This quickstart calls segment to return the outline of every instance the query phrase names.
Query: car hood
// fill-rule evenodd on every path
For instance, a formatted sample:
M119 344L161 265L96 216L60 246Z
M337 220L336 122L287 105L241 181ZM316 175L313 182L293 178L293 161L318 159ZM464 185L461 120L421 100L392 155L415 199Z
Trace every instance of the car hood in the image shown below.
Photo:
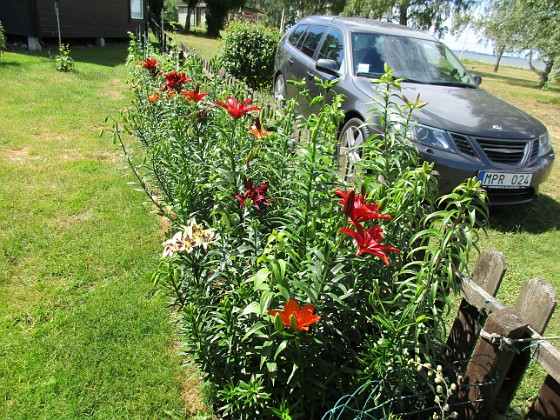
M535 118L480 88L457 87L411 83L403 82L401 94L413 101L419 94L420 101L426 103L425 107L414 113L415 119L422 124L454 132L485 137L516 139L536 138L545 131L544 126ZM375 87L366 78L355 78L356 86L371 98Z

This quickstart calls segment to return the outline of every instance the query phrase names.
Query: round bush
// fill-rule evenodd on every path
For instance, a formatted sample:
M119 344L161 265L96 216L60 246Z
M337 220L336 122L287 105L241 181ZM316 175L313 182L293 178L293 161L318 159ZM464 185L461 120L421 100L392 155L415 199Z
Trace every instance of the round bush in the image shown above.
M226 29L220 45L220 56L224 69L237 78L246 82L248 86L254 89L266 88L270 87L273 73L275 53L280 36L278 30L246 21L237 20L230 23Z

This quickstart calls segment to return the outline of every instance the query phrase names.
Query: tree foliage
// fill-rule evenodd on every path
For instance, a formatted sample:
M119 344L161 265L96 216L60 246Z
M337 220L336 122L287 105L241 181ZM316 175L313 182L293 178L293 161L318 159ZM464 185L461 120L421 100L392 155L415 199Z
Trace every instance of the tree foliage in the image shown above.
M544 87L548 81L554 65L560 58L560 12L558 8L558 2L545 0L492 0L485 3L480 17L474 20L475 26L485 38L492 42L499 57L505 52L525 52L530 59L535 55L546 64L544 70L540 71L533 67L530 61L531 67L540 76L540 86Z
M337 15L341 13L348 0L254 0L248 0L246 4L250 7L253 7L266 13L265 22L267 25L279 28L288 26L305 16L319 14Z
M161 14L162 10L164 7L164 0L147 0L150 17L154 18L157 22L159 22L161 18Z
M464 12L476 3L472 0L401 0L397 1L385 0L348 0L343 14L350 16L358 16L375 19L393 21L400 23L402 25L415 27L425 30L429 30L433 29L438 35L442 35L450 29L445 25L449 18Z
M219 36L219 31L224 28L226 18L229 10L232 9L242 7L245 5L245 0L207 0L206 2L207 9L206 13L207 35L216 38Z

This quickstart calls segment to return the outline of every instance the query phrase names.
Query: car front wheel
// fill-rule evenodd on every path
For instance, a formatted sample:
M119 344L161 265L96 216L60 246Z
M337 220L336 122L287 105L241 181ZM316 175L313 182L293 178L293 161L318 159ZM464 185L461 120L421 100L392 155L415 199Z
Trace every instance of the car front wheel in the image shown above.
M355 117L348 120L344 125L339 135L339 148L338 150L340 169L341 174L347 179L352 178L356 173L357 169L356 165L361 159L361 147L372 134L371 129L360 119Z
M286 85L284 75L280 74L276 77L274 85L274 98L277 103L281 102L285 99L286 95Z

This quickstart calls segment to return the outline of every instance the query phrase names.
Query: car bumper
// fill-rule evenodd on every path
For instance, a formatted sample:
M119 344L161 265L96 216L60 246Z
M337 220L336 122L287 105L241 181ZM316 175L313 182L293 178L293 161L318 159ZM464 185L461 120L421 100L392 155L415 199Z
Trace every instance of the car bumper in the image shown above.
M522 174L532 174L530 185L522 188L486 188L490 205L505 205L526 203L535 199L538 193L539 187L549 176L552 169L555 158L553 151L538 158L526 167L511 169L489 167L456 154L425 148L417 145L422 159L434 163L434 168L440 173L439 191L441 195L448 193L467 179L477 177L480 171L511 172Z

